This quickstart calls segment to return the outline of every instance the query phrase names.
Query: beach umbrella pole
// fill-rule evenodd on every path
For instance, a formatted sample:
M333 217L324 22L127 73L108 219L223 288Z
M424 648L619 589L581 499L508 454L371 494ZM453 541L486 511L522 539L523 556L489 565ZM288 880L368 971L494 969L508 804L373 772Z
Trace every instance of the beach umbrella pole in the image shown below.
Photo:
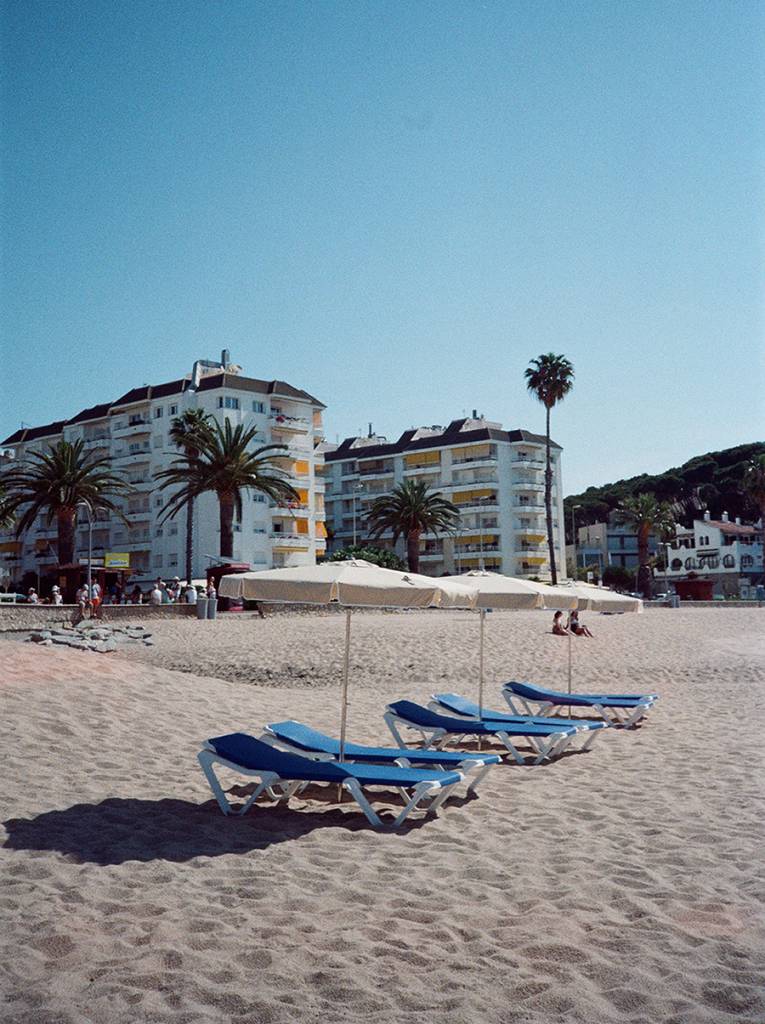
M478 694L479 714L479 718L483 718L483 699L484 677L484 644L485 622L486 610L482 607L479 611L480 626L479 633L479 690ZM478 740L478 749L481 750L481 738L479 735Z
M346 730L347 722L348 692L349 666L349 659L351 624L351 609L347 607L346 614L344 654L342 684L341 722L340 737L340 746L339 759L342 763L345 759Z
M568 667L567 671L568 677L568 694L570 695L572 691L572 631L569 624L568 635ZM571 718L571 707L569 704L568 709L568 717Z

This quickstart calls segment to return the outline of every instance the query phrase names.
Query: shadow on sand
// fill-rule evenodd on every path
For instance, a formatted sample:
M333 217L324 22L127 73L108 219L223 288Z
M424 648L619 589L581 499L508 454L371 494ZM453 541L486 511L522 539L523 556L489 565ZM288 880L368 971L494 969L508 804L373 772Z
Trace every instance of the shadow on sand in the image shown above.
M350 832L371 831L371 827L356 804L350 800L341 807L324 799L327 810L308 810L293 806L302 802L302 796L290 807L280 804L255 806L243 817L222 815L213 799L200 804L178 799L151 800L131 798L109 798L97 804L78 804L63 810L45 812L32 819L14 818L1 823L8 833L2 849L58 852L78 862L111 865L132 861L164 860L182 862L201 856L212 857L235 853L246 853L298 838L321 828L342 828ZM411 818L402 829L390 834L403 835L432 821L432 817ZM320 794L311 792L312 805L323 798ZM244 795L244 787L231 792Z

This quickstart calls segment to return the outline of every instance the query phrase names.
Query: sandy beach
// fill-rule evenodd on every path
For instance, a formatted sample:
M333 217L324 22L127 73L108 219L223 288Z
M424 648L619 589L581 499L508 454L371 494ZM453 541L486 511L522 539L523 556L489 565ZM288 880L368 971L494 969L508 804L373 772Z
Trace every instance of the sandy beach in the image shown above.
M575 643L575 680L583 689L660 691L662 698L644 726L630 733L610 729L587 754L573 753L546 767L498 765L472 800L453 800L438 819L414 820L398 833L371 830L356 806L316 787L287 807L257 806L243 819L221 816L195 760L201 739L238 729L258 733L265 723L293 716L337 735L344 620L340 614L280 614L262 621L247 615L151 624L156 646L100 655L0 640L0 690L4 727L0 846L0 988L3 1024L265 1024L329 1022L491 1024L716 1024L732 1021L760 1024L765 1018L765 877L763 807L765 700L765 609L651 610L642 616L585 616L596 638ZM381 717L385 703L401 696L425 701L436 689L476 694L478 621L467 611L354 615L349 736L360 741L390 742ZM487 703L501 710L500 682L513 678L565 687L566 642L549 634L549 613L494 613L487 618ZM400 806L391 794L377 808Z

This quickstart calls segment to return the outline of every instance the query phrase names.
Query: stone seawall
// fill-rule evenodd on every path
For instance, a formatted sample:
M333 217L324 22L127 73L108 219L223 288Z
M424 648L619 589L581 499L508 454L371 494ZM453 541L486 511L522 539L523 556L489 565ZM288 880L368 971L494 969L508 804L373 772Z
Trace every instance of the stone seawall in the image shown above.
M77 605L55 605L0 604L0 632L26 631L43 627L70 625L78 609ZM196 606L179 603L159 606L147 605L107 605L103 607L103 622L118 624L130 622L143 622L155 619L163 619L196 616Z

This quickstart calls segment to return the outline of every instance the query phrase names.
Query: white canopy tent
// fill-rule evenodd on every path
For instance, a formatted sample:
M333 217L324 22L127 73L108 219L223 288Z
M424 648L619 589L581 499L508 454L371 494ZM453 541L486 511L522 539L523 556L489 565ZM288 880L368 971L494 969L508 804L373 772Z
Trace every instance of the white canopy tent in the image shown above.
M344 759L346 735L351 617L352 607L399 608L474 608L478 591L463 584L382 568L362 560L342 561L228 575L222 577L219 592L221 596L247 599L273 603L317 604L339 604L346 608L345 646L342 685L340 760Z
M478 590L477 606L479 610L479 680L478 695L479 715L482 717L484 680L484 642L486 610L492 608L519 609L531 609L545 607L538 589L522 580L483 570L473 570L459 576L441 577L438 582L448 581L469 586Z

